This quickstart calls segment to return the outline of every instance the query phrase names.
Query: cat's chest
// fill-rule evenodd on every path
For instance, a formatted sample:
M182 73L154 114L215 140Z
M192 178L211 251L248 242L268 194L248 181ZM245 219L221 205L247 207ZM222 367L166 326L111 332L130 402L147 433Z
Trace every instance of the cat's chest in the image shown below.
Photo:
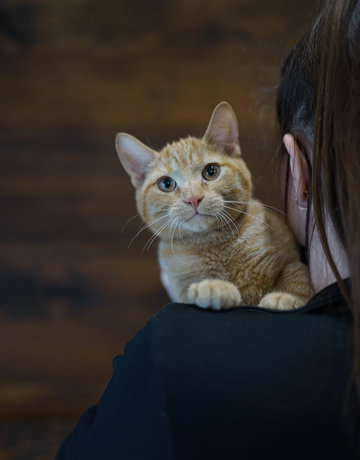
M160 242L159 247L159 261L161 269L176 276L185 277L203 278L205 276L218 276L225 271L230 255L229 251L213 246L214 247L194 248L186 244L178 245L172 245L166 242Z

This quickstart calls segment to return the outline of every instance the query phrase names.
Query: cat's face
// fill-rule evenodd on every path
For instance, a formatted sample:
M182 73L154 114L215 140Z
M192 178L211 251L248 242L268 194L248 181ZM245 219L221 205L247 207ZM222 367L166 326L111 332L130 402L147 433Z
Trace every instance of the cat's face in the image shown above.
M240 158L232 158L209 145L203 140L188 138L166 146L154 159L142 185L138 188L136 196L138 209L145 222L150 224L151 229L156 232L161 230L163 234L181 236L202 232L207 232L215 228L233 225L231 220L236 221L239 217L239 210L243 209L249 198L250 192L250 177L246 167Z
M137 206L140 214L151 230L162 238L186 238L195 234L206 234L217 227L232 231L236 229L235 223L241 218L251 195L251 179L249 171L242 159L237 139L237 123L231 107L223 103L216 108L203 140L191 137L167 145L159 152L153 151L126 134L119 134L117 140L117 148L120 159L129 174L136 189Z

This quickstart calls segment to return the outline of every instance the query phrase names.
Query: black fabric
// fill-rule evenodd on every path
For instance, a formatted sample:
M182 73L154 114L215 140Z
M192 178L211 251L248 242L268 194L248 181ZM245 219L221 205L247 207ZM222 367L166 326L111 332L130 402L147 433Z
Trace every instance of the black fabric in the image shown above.
M58 460L73 459L125 459L178 460L287 459L328 459L351 460L360 458L356 450L360 431L360 424L352 375L352 318L337 286L332 285L314 297L307 306L293 312L266 311L257 307L245 307L223 312L214 312L187 305L172 304L165 307L127 344L124 354L114 360L114 374L98 406L90 409L80 420L74 432L64 443L58 455Z

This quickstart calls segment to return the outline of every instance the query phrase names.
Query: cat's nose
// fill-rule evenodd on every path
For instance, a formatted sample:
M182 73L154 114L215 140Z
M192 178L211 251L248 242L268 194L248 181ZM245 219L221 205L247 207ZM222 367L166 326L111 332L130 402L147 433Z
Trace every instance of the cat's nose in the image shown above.
M185 199L184 200L185 203L191 204L195 211L197 211L198 207L200 203L203 198L203 196L202 196L196 195L198 196L192 196L188 197Z

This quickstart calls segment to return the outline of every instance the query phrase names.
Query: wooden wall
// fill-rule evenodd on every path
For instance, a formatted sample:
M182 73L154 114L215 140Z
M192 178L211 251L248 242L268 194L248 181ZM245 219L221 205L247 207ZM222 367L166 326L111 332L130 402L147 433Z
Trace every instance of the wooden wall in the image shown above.
M276 180L272 173L271 157L276 141L274 102L281 64L285 54L301 35L312 16L315 1L290 2L285 0L2 0L0 6L0 378L0 426L23 433L19 420L50 419L56 424L60 417L78 417L83 410L99 398L111 373L111 359L121 352L125 343L167 300L159 281L155 247L140 254L150 234L140 236L128 249L128 244L141 223L136 219L126 222L136 214L132 188L118 161L114 148L114 137L117 130L126 131L155 146L188 134L200 135L204 132L213 108L220 100L229 100L239 117L241 143L245 157L252 171L257 195L269 204L279 205ZM8 438L0 436L0 445L11 459ZM47 458L45 454L28 454L23 458Z

